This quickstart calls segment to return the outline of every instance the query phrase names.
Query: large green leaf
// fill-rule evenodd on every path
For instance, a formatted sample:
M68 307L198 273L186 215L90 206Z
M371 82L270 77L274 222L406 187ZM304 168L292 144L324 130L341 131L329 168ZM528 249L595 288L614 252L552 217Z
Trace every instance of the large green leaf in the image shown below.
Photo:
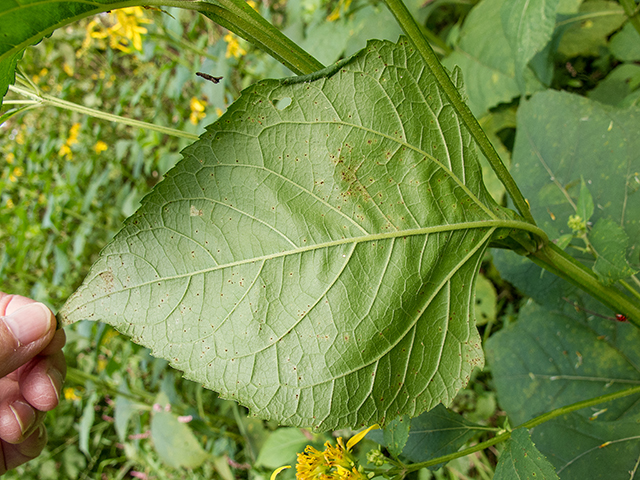
M559 480L555 472L553 467L549 462L538 450L530 438L529 431L522 428L513 431L501 454L495 471L494 480L509 480L513 479L540 480Z
M355 57L312 76L283 80L266 80L247 89L201 139L183 152L185 157L143 201L143 205L101 255L85 281L60 312L65 324L85 319L105 321L168 360L186 376L250 407L253 413L287 424L325 429L384 422L403 414L415 416L441 402L448 403L484 360L473 316L473 287L486 245L499 227L525 225L504 219L512 215L495 204L482 184L476 149L414 48L403 39L397 44L373 41ZM455 83L461 87L460 75L454 72Z
M522 93L526 92L526 87L524 79L524 73L529 62L535 54L541 51L551 39L554 30L556 13L560 0L514 0L503 4L501 10L501 18L505 36L512 50L515 63L515 77Z
M513 424L518 425L544 412L582 400L613 392L640 382L640 353L637 348L640 338L640 332L630 324L594 317L588 317L585 313L567 310L563 313L547 310L531 302L521 310L517 322L494 335L486 342L486 353L494 378L500 405L509 415ZM640 413L637 395L608 403L609 410L600 419L613 420L624 414ZM588 417L594 412L582 410L581 414Z
M579 401L620 390L640 383L640 331L631 325L590 316L581 311L567 309L564 313L548 310L531 303L521 310L518 321L494 335L486 343L487 358L493 374L500 405L507 413L514 424L519 424L547 411ZM547 456L562 479L599 478L626 478L619 473L631 470L638 457L638 419L640 415L639 395L634 395L603 404L601 409L584 409L536 427L531 434L538 449ZM602 449L597 448L607 441L616 441L624 438L628 440ZM588 470L598 464L610 466L613 470L595 469L592 475ZM633 430L635 438L628 438Z
M40 41L44 37L51 34L55 29L81 18L109 10L111 5L122 4L122 0L94 0L90 2L74 0L70 1L54 1L44 2L37 0L1 0L0 5L0 67L0 105L9 85L14 83L16 64L20 59L25 48Z
M595 225L600 219L607 219L620 226L630 241L628 245L620 243L619 250L626 251L626 259L634 268L638 263L640 246L640 158L637 154L640 149L640 137L636 134L640 123L640 109L633 107L622 111L579 96L560 92L548 91L535 95L521 106L518 112L518 125L512 161L512 173L521 190L532 206L532 215L553 240L565 234L572 234L572 228L568 225L569 217L576 215L582 177L596 207L590 221ZM611 235L611 241L624 237Z

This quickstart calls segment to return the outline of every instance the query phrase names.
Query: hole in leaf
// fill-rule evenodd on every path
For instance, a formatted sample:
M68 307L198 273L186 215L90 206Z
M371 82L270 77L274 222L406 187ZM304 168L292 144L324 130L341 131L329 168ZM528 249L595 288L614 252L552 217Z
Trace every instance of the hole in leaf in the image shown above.
M292 100L290 97L283 97L285 98L278 99L274 99L273 102L274 105L277 109L282 111L286 108L291 104Z

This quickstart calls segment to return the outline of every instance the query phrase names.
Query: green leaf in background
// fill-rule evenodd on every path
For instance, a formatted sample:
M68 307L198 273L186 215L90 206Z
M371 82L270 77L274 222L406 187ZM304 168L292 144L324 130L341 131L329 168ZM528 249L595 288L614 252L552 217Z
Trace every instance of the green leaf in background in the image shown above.
M626 23L622 30L611 37L609 47L612 54L621 61L628 62L640 61L640 35L631 23Z
M620 107L624 107L630 99L634 99L640 92L637 90L640 85L640 66L635 64L621 64L616 67L592 90L587 93L588 97L599 102L610 105ZM640 37L638 40L640 44Z
M357 56L312 76L278 81L269 79L247 89L201 139L183 152L185 157L143 201L143 205L103 253L80 288L63 307L60 318L67 324L83 319L105 321L166 359L188 377L249 407L253 413L286 424L325 430L382 423L404 414L415 416L441 402L448 404L483 360L472 308L473 288L485 248L498 227L528 228L494 203L482 184L476 149L416 52L403 38L399 43L373 41ZM454 72L454 80L461 89L460 75Z
M520 424L540 414L587 398L591 398L616 391L632 385L640 384L640 352L637 348L640 338L639 330L631 325L595 317L588 317L583 312L560 313L529 303L520 312L517 322L493 335L486 343L487 360L492 370L500 405L508 414L513 425ZM607 411L597 418L609 421L640 413L637 395L606 403ZM585 410L577 412L587 418L593 415L593 411Z
M442 405L438 405L433 409L412 419L408 438L401 456L412 462L423 462L456 452L483 427L466 420L461 415L449 410ZM384 433L380 430L373 430L366 437L386 446ZM433 469L440 468L440 464L431 468Z
M276 430L271 433L260 450L258 457L256 461L256 465L274 469L286 464L296 463L296 454L303 451L307 444L313 443L299 428L290 428L284 427Z
M588 237L591 244L597 253L596 261L593 267L593 271L597 274L601 282L608 285L618 280L626 278L638 272L631 267L625 258L627 250L629 239L625 232L620 226L611 219L602 218L596 222L593 228L589 233Z
M496 302L497 296L495 288L491 282L487 278L482 275L479 275L476 282L475 305L475 309L476 323L478 326L483 325L490 321L493 322L496 316Z
M87 459L92 457L89 446L89 441L91 437L91 429L93 426L95 418L95 411L94 407L99 395L94 390L89 397L83 409L83 412L78 426L79 434L79 449L86 455Z
M411 420L407 415L396 418L387 425L383 431L384 439L384 444L391 455L397 458L402 452L408 440L411 426Z
M196 468L211 456L204 450L187 424L180 422L177 416L163 407L169 405L167 396L161 392L156 403L160 408L153 412L151 422L151 436L155 448L161 460L167 465L174 468Z
M506 0L482 0L473 9L466 18L462 28L458 42L452 54L442 60L443 65L451 70L457 65L462 69L465 81L465 88L468 98L468 106L476 117L481 117L491 108L501 103L507 103L521 93L515 78L515 64L510 47L502 27L501 10Z
M580 56L596 56L600 55L599 48L607 45L609 35L621 27L627 18L619 3L601 0L593 0L582 3L577 14L560 17L556 26L562 36L558 49L559 53L569 58Z
M21 59L25 48L40 41L44 37L50 34L56 29L80 18L109 10L109 5L123 2L116 0L94 0L90 2L76 1L43 2L32 0L3 0L0 5L0 61L0 105L9 85L14 83L16 63Z
M618 110L579 96L561 92L549 91L536 94L520 106L518 113L518 126L512 160L512 174L523 194L530 201L532 214L540 226L554 239L573 232L567 224L570 216L576 215L581 182L583 177L596 207L590 222L595 223L603 217L621 225L630 241L626 259L633 265L640 249L640 158L637 154L640 149L640 137L636 134L640 120L640 108Z
M492 336L486 344L487 361L492 370L500 405L508 414L512 424L519 424L544 412L579 401L640 384L640 352L637 347L640 340L640 331L631 325L591 316L568 308L564 314L529 303L520 312L518 321ZM580 410L537 426L532 431L532 438L538 448L554 466L558 475L564 480L626 478L637 462L640 443L639 429L640 409L639 397L635 395L604 404L600 407Z
M553 467L549 462L538 450L531 439L527 429L520 428L513 431L503 450L500 455L493 479L498 480L524 479L529 480L559 480Z
M587 418L575 413L546 422L532 430L532 437L540 450L555 468L558 475L564 480L593 480L634 479L633 471L637 473L640 448L640 415L633 415L617 421L602 421L598 413L606 410L607 404L603 404L601 409L592 411L592 418Z
M524 74L528 64L535 54L543 50L546 45L551 39L553 34L559 0L514 0L503 3L500 13L505 36L512 50L515 66L515 79L522 93L526 93Z

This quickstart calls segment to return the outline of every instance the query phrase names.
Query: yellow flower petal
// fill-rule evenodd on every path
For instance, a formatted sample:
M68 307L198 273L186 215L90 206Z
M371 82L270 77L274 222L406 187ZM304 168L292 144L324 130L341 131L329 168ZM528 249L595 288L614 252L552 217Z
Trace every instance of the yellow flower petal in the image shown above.
M283 466L276 469L272 474L270 478L270 480L275 480L275 478L282 470L291 468L291 466L290 466L286 465L288 466Z
M379 425L375 424L370 427L360 432L351 438L347 443L347 450L351 450L351 448L363 439L369 431L380 428Z

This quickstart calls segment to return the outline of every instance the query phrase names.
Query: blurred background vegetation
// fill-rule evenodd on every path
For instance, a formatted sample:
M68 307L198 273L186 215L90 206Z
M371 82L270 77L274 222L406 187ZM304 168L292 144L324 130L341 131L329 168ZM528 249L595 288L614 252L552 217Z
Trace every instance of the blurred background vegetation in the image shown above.
M39 458L7 474L6 479L120 479L237 478L268 479L274 467L295 462L295 453L310 444L320 447L332 434L316 434L247 417L246 410L183 378L166 364L105 325L81 322L67 329L68 342L65 351L70 369L60 406L48 415L49 445ZM141 199L180 158L180 150L191 143L190 139L108 121L50 106L30 105L0 126L0 290L36 298L56 311L81 282L100 251L138 207ZM80 105L198 135L224 112L244 88L262 78L290 76L288 69L229 32L191 11L130 8L93 17L55 32L54 36L27 50L21 64L23 80L42 93ZM396 40L401 31L384 6L368 0L268 0L252 6L326 65L363 48L368 38ZM553 87L573 91L612 103L620 91L603 81L620 63L606 48L606 39L621 23L599 33L605 40L591 51L569 51L558 57L550 82ZM478 285L477 314L484 339L514 317L522 297L499 277L488 256ZM449 55L458 40L461 27L475 0L430 0L408 6L428 30L436 52ZM481 372L457 398L452 409L474 422L499 428L506 418L496 405L489 371ZM457 460L436 471L419 471L415 478L492 478L498 451L491 450ZM482 112L482 122L506 162L513 142L516 100ZM627 94L639 86L625 79L638 77L637 64L607 80L611 83L623 78ZM367 439L358 445L363 464L366 452L378 446ZM222 78L217 85L195 75L199 71ZM503 191L489 177L488 184L493 195L502 199ZM281 473L280 478L293 479L293 469ZM12 92L7 100L25 100ZM476 436L468 443L476 443L488 437Z

